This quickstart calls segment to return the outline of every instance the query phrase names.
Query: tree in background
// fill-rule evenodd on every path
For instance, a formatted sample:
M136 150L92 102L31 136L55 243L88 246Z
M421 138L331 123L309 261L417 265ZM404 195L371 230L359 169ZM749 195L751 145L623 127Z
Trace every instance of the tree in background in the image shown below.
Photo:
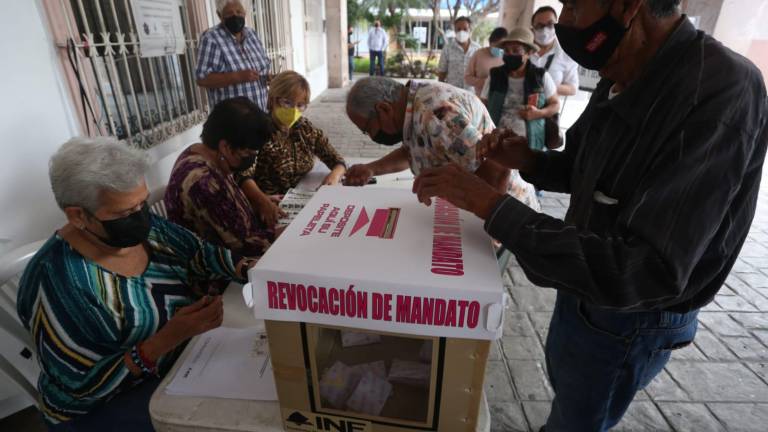
M500 11L501 0L428 0L428 5L433 13L433 28L438 29L433 35L433 46L436 46L440 36L444 37L444 32L440 24L440 10L444 8L448 10L451 24L460 16L462 8L468 12L468 17L472 20L473 24L479 24L481 20L491 13ZM484 40L490 32L484 27L488 26L473 25L473 36L478 40Z

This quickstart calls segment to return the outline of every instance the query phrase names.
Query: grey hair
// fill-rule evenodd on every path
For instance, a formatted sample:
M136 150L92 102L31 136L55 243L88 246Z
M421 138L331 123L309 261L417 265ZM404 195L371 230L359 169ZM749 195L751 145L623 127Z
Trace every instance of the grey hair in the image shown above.
M356 112L368 119L372 117L375 112L375 107L378 102L394 102L398 100L404 85L390 78L373 76L360 79L353 86L349 92L347 99L347 110L350 112Z
M52 190L57 203L62 210L68 207L81 207L92 213L96 212L101 205L100 194L105 190L126 192L136 188L143 182L149 163L145 152L120 143L114 138L97 138L77 137L65 142L51 158L49 164L49 174Z
M670 16L680 11L681 0L646 0L651 15L657 18L665 18Z
M239 0L216 0L216 12L220 15L228 4L236 2L241 4L242 6L242 2Z
M682 0L646 0L647 7L651 15L656 18L665 18L680 12L680 5ZM600 4L604 7L608 6L610 0L600 0Z

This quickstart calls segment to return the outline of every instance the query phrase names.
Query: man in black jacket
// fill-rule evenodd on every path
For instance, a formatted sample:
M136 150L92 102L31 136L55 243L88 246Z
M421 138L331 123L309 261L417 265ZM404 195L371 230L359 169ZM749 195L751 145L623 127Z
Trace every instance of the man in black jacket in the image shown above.
M755 66L694 27L679 11L680 0L566 0L557 33L565 52L584 67L600 71L603 78L583 114L568 132L565 152L531 151L523 138L497 132L483 140L481 155L510 168L516 168L539 189L571 194L571 203L564 221L541 214L491 189L455 165L423 171L413 186L421 201L429 205L431 197L440 196L486 220L486 230L514 253L530 280L540 286L554 288L559 292L546 344L547 366L555 396L545 430L606 431L618 423L638 390L646 386L664 367L672 350L689 345L695 336L698 310L712 300L732 268L747 235L755 210L768 137L766 91L763 78Z

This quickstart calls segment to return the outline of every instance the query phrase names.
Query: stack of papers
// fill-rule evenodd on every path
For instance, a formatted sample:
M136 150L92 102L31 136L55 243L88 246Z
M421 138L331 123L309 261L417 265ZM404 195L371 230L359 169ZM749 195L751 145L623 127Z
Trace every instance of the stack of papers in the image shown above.
M187 396L269 401L277 401L277 395L266 336L260 328L234 328L218 327L199 336L193 348L165 390L167 394Z
M298 189L289 189L287 193L284 196L279 206L287 215L285 217L278 220L279 225L289 225L293 220L309 201L313 197L315 192Z

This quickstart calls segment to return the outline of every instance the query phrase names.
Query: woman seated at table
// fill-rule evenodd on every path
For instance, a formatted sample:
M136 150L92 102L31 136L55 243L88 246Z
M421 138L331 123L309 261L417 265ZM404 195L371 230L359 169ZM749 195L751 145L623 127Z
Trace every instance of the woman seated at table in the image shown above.
M184 342L194 336L219 326L224 315L220 296L196 300L190 290L191 284L206 280L241 280L251 261L204 242L186 229L150 214L147 205L148 192L144 179L147 162L144 154L112 139L75 138L62 146L51 159L49 172L53 195L69 221L43 245L27 266L21 280L18 295L18 315L34 340L41 371L38 383L41 411L51 431L152 431L148 408L149 400L162 375L170 368Z
M271 80L268 98L268 106L275 129L270 141L263 148L259 154L255 165L241 177L241 187L268 226L274 226L281 213L274 196L283 194L298 184L302 177L312 170L316 156L332 171L324 178L323 185L337 185L346 171L345 161L333 147L323 132L302 115L310 99L310 85L303 76L293 71L286 71L277 75Z
M203 126L202 143L193 144L181 153L174 166L166 190L164 199L169 219L193 231L207 241L246 256L261 256L268 247L274 235L259 221L258 216L232 175L252 166L259 151L272 135L273 129L269 116L246 97L238 97L220 102L215 106Z

